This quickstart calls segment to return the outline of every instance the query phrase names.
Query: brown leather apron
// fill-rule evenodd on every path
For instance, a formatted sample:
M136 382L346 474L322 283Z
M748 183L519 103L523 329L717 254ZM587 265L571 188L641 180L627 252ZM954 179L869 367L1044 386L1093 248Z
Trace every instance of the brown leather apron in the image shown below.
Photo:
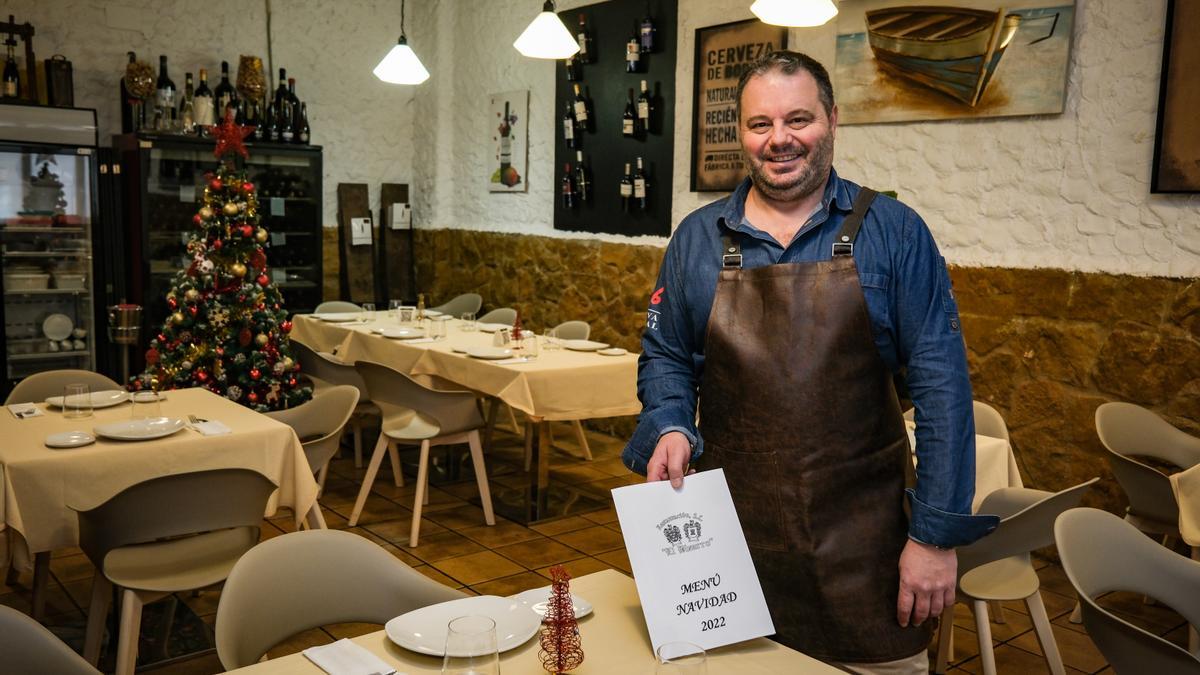
M705 342L705 362L700 389L700 423L705 449L698 468L723 467L775 625L777 641L824 661L871 663L907 658L926 648L930 638L929 626L900 628L896 618L900 555L907 538L907 518L903 510L908 441L891 375L878 353L852 253L854 238L876 193L863 187L837 238L831 260L741 269L740 245L728 236Z

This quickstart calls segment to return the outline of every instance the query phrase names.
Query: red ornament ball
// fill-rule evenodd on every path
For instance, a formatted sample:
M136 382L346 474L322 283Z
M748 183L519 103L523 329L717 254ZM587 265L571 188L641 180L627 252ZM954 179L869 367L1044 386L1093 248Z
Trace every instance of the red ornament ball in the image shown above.
M247 181L242 184L242 191L247 194L254 192L255 188L254 183Z
M224 348L222 347L218 347L213 351L219 356L223 356L225 352Z
M176 298L170 297L167 299L167 303L170 309L175 310L178 306L178 302Z
M198 315L198 307L192 304L188 309L190 316L194 318Z
M160 355L157 349L152 348L147 351L145 357L146 363L149 365L154 365L158 363Z
M251 379L256 380L261 379L261 371L257 368L252 368L249 372Z
M292 321L286 320L280 323L280 329L285 333L290 333L293 326Z
M244 347L248 345L251 341L252 337L251 331L247 328L243 328L239 333L238 337L238 341L240 345Z
M266 287L271 282L268 276L264 274L257 276L256 282L261 286Z
M253 234L253 228L249 225L243 225L240 229L241 235L245 238L250 238Z
M290 387L295 387L297 384L297 379L293 377L294 378L289 378L288 383Z
M212 242L211 247L215 250L221 250L224 242L220 239L216 239Z
M193 222L196 226L200 226L203 222L203 220L199 214L195 214L193 217Z
M216 191L223 189L223 184L220 178L214 178L210 181L209 186L211 190Z
M203 383L207 381L209 377L208 373L206 371L198 369L195 372L194 376L197 382Z
M258 394L255 392L251 392L247 395L247 399L252 403L253 403L257 402L258 398Z

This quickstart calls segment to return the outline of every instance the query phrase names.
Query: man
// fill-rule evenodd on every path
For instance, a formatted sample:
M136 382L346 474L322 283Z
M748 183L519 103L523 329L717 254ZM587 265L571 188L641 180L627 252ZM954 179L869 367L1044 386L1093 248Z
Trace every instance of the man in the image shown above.
M701 469L723 467L782 643L855 672L926 672L929 619L954 603L957 547L994 530L997 517L969 515L974 489L974 435L971 392L956 306L944 263L925 224L912 209L841 178L831 169L838 114L827 70L806 55L781 50L765 57L742 76L737 94L740 141L751 175L731 196L695 211L683 221L668 246L650 307L639 369L639 395L645 408L623 457L630 468L681 487L690 461ZM911 473L907 436L891 378L903 369L916 408L919 456L916 489L907 491L911 520L905 516L906 471Z

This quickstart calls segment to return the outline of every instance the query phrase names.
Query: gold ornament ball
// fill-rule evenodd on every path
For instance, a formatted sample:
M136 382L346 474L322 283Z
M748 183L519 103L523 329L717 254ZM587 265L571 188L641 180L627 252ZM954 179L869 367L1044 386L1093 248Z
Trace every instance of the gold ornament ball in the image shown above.
M198 300L200 296L199 292L195 289L188 289L185 293L185 299L190 302L194 302Z
M184 316L182 312L174 312L171 317L173 323L177 324L181 324L184 320Z
M255 338L255 342L257 346L261 347L266 345L268 341L268 335L259 333Z
M285 357L281 362L285 371L288 371L292 369L294 365L294 361L289 357Z
M268 238L268 233L264 228L259 228L256 233L256 240L260 243L265 243Z
M212 208L205 206L199 210L199 214L203 220L211 220L214 215Z
M230 266L230 270L233 275L240 278L245 276L247 269L245 265L241 263L234 263Z
M239 213L239 207L237 203L231 202L227 202L223 207L223 211L225 215L231 216L235 215Z

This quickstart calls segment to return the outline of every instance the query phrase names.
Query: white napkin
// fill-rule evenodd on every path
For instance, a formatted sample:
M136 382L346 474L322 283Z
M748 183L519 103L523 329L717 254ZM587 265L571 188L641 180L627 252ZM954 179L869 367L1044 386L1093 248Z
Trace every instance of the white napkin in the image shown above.
M44 412L32 403L20 403L7 406L10 411L16 418L21 419L40 416L44 415Z
M369 651L347 639L343 638L331 644L309 648L303 651L304 656L330 675L395 675L396 670Z
M206 436L212 436L229 434L232 430L226 425L219 421L205 421L196 423L191 425L195 430Z

